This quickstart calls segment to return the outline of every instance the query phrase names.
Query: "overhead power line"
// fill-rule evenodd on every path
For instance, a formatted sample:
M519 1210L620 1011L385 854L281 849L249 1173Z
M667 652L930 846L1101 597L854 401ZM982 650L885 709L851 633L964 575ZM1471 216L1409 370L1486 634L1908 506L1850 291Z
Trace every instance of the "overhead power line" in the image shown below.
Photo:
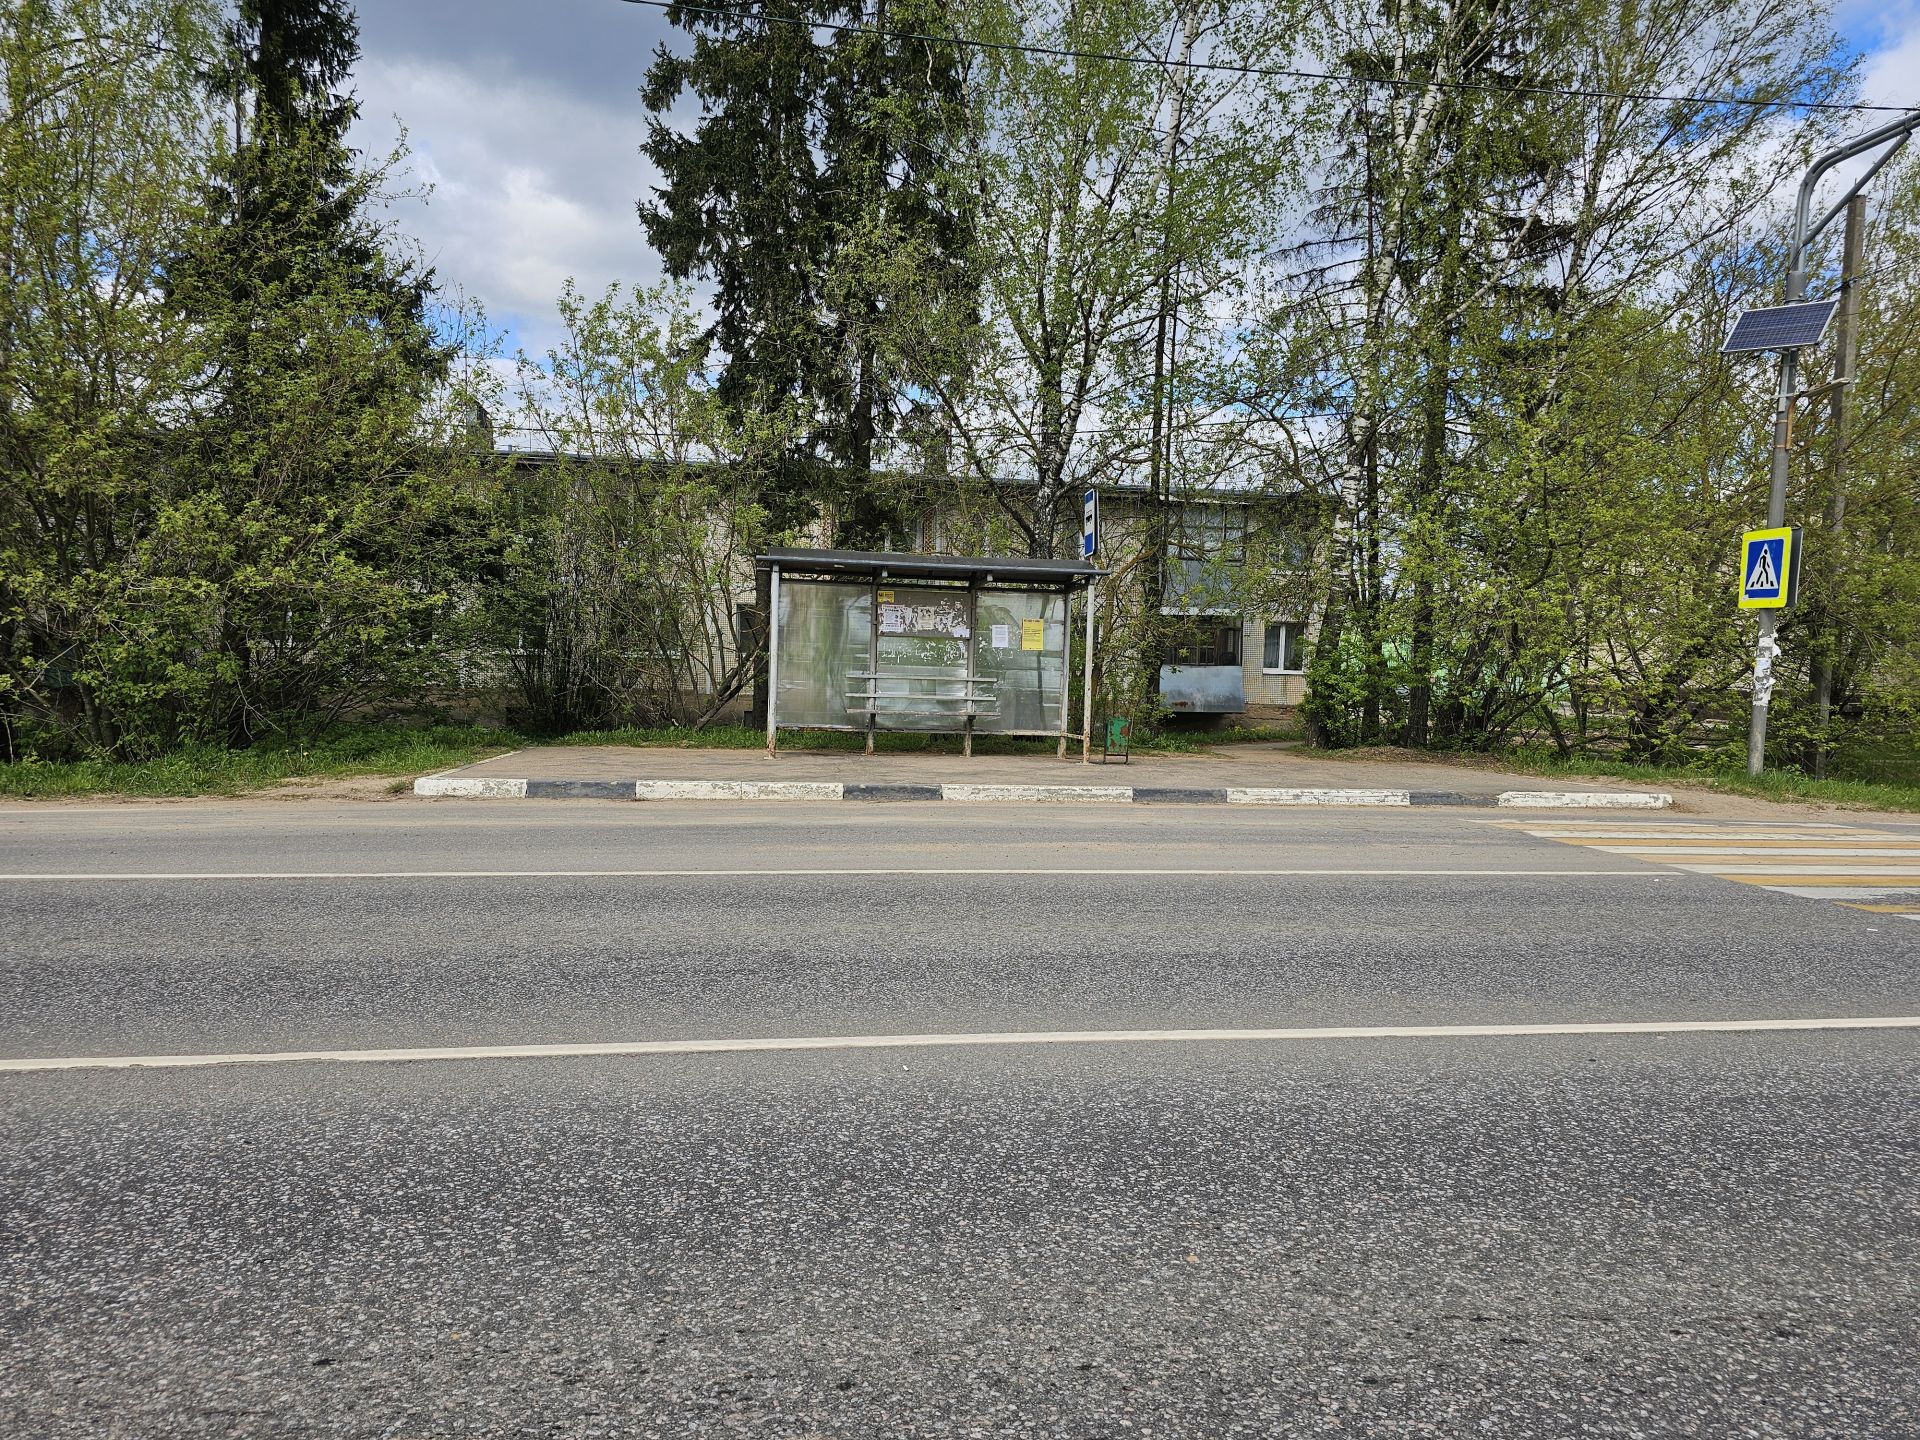
M1464 81L1364 75L1215 61L1176 59L998 41L955 35L940 35L875 26L808 19L688 3L684 0L619 0L623 3L664 10L672 9L730 19L752 19L799 28L1008 53L1266 77L1416 89L1434 88L1506 95L1524 94L1593 99L1613 99L1708 106L1732 106L1786 110L1909 113L1918 107L1866 103L1640 92L1524 84L1501 85Z

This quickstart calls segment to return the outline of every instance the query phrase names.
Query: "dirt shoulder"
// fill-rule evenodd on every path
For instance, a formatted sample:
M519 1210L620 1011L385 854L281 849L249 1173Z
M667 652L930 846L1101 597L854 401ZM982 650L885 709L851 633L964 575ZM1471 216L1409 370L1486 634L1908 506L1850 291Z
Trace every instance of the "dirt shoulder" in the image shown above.
M114 805L133 807L154 807L205 804L230 804L237 801L259 801L392 802L413 799L411 788L416 773L345 777L292 777L263 787L241 789L233 792L180 796L131 795L108 792L55 796L0 796L0 808L51 808Z

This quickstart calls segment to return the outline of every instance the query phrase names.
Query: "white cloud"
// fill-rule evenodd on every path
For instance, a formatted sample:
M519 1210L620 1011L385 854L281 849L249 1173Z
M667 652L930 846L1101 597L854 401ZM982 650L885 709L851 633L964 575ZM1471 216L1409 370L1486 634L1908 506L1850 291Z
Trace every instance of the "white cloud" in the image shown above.
M643 285L659 279L659 264L635 216L635 203L655 182L654 170L639 152L647 115L631 93L620 107L575 94L537 79L509 79L435 59L364 57L356 74L362 114L353 138L369 154L385 153L394 140L396 115L410 135L409 177L433 189L426 201L402 201L395 217L419 241L444 282L482 300L496 323L511 327L519 343L536 354L554 339L554 301L568 276L592 293L614 280Z
M1879 44L1866 55L1862 68L1862 100L1871 103L1908 107L1920 106L1920 4L1913 0L1895 1L1878 7Z

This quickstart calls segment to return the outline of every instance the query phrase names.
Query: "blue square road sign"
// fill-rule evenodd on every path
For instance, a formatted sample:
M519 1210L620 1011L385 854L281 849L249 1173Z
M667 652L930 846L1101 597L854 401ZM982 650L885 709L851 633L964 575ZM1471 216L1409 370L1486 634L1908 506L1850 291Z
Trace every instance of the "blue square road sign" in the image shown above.
M1783 609L1792 605L1797 597L1800 530L1796 526L1747 531L1742 538L1740 570L1739 609Z

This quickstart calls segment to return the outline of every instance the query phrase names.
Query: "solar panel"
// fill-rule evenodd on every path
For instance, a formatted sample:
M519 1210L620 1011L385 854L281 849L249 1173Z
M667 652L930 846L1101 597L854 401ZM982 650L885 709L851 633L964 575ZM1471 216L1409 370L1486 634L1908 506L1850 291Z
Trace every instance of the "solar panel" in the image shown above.
M1771 350L1796 349L1818 344L1839 304L1837 298L1749 310L1738 316L1722 347L1721 354L1732 354Z

